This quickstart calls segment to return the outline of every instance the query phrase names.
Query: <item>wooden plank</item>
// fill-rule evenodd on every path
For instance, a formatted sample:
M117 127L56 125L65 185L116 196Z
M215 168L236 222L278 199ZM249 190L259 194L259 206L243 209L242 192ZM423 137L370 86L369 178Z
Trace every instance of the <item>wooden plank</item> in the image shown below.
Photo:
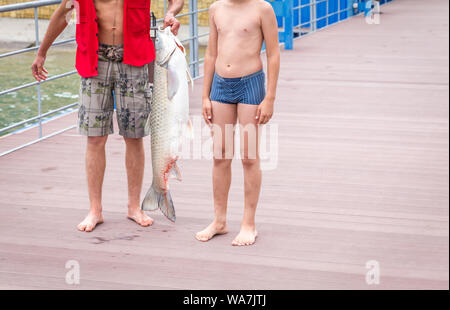
M125 218L127 198L123 140L116 135L110 137L107 148L108 159L104 190L105 223L91 234L80 233L74 228L87 212L88 202L84 171L85 140L73 130L0 158L0 288L5 289L122 289L448 289L449 241L448 50L448 1L397 1L384 6L380 25L367 25L362 17L354 18L296 41L294 51L282 51L282 64L276 111L272 124L278 125L278 165L276 170L264 171L263 189L257 219L260 236L253 248L233 248L230 244L238 229L243 210L242 169L238 160L233 163L233 182L230 195L229 218L230 233L205 244L194 240L194 233L207 225L212 216L211 160L206 159L182 160L184 182L171 184L179 221L174 226L158 213L153 213L156 220L154 227L141 228ZM79 260L81 268L81 286L70 286L65 283L65 262L71 259ZM35 137L36 128L0 139L0 152ZM366 264L368 260L378 260L381 268L381 285L368 287L365 282ZM46 132L61 129L77 122L75 113L45 124ZM193 115L200 116L201 81L195 81L196 88L191 98ZM151 183L150 163L145 174L143 194ZM149 156L150 142L146 138L146 149Z

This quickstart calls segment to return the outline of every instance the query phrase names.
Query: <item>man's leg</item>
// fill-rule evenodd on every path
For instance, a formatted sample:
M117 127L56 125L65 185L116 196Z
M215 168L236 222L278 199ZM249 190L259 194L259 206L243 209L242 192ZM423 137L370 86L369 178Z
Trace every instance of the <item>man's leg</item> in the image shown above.
M234 127L237 117L237 105L220 103L212 101L212 119L213 127L212 131L214 147L213 185L214 205L215 217L213 222L204 230L197 233L196 238L200 241L206 242L218 234L227 234L226 217L228 197L231 181L231 164L234 151Z
M153 220L142 211L140 205L141 201L140 196L142 188L143 178L145 163L145 155L142 138L124 138L126 145L126 165L128 184L128 218L129 218L135 221L140 225L146 227L153 224Z
M259 154L258 145L259 131L256 118L255 120L258 105L239 104L238 109L238 115L240 127L241 141L241 151L244 174L245 204L244 214L241 226L240 232L237 237L233 240L232 244L238 246L254 244L257 234L255 223L255 215L260 192L262 175L261 175Z
M105 147L108 136L104 136L100 137L87 137L86 164L86 170L90 203L90 211L88 215L77 227L80 231L91 232L95 228L97 224L103 223L102 208L102 188L106 164Z

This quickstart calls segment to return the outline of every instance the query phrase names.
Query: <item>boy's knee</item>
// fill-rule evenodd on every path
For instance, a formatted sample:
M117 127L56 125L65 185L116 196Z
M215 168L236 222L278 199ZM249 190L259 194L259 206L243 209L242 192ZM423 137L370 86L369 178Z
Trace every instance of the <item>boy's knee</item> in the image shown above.
M245 168L250 168L259 167L259 159L251 159L245 158L243 159L242 160L242 164L244 167Z
M233 159L227 159L215 158L214 161L214 165L217 167L222 167L226 168L231 166L232 160Z
M214 157L214 159L218 159L231 160L234 158L234 152L233 148L228 149L226 148L222 149L215 149L213 153Z

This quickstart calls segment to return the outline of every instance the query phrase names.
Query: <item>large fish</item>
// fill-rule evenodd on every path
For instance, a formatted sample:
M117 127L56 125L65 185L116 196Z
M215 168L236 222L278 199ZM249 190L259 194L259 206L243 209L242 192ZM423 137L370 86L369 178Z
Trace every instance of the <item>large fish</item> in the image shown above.
M175 222L176 216L173 201L169 189L169 178L174 177L181 181L180 170L177 165L179 147L185 137L191 137L192 133L189 117L189 79L192 83L190 76L183 46L176 36L175 37L167 26L166 30L157 29L155 44L156 53L152 107L149 123L151 134L151 142L153 177L153 183L142 203L142 210L149 211L160 209L168 219Z

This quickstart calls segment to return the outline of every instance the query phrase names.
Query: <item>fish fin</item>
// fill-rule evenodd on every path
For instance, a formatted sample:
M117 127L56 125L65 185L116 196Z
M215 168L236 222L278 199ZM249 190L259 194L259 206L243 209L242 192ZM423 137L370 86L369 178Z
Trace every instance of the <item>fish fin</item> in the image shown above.
M174 223L176 220L176 216L173 201L171 195L169 191L165 192L158 192L155 187L153 183L142 203L141 209L145 211L154 211L160 209L163 214L170 220Z
M188 80L188 81L191 85L191 88L193 92L194 90L194 82L190 72L188 68L186 71L187 72Z
M170 177L174 178L179 181L182 181L181 171L180 170L177 164L178 163L174 163L169 173L170 175Z
M175 222L176 220L176 216L173 201L169 190L167 192L163 194L162 200L160 201L159 208L162 212L170 221Z
M168 99L170 100L174 97L178 90L180 86L180 84L179 79L177 75L176 68L173 68L170 62L168 63L167 74L167 87Z
M177 46L178 46L185 56L186 56L186 51L183 44L182 43L177 36L174 36L174 39Z
M148 191L142 203L141 208L142 210L147 211L154 211L158 209L159 207L159 202L161 199L161 195L163 195L163 193L159 193L155 188L154 184L152 184L152 185Z

